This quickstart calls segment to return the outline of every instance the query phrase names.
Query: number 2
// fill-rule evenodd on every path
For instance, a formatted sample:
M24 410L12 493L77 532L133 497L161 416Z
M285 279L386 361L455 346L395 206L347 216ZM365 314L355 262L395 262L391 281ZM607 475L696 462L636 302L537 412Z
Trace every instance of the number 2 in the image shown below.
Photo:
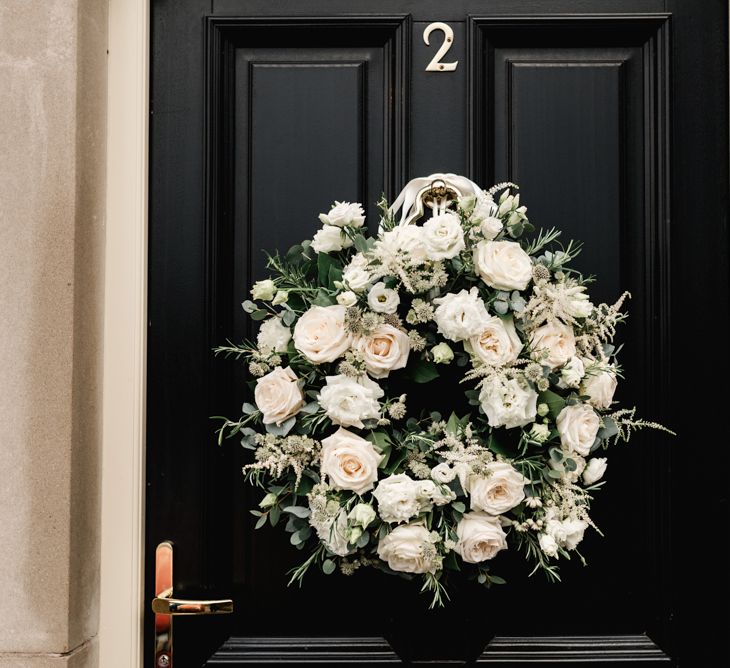
M440 60L445 56L453 44L454 34L452 29L448 24L441 22L433 22L426 27L423 34L423 39L426 45L430 45L429 37L432 32L436 30L441 30L444 34L444 40L440 47L432 59L426 67L425 71L443 72L456 70L458 64L458 60L450 63L444 63Z

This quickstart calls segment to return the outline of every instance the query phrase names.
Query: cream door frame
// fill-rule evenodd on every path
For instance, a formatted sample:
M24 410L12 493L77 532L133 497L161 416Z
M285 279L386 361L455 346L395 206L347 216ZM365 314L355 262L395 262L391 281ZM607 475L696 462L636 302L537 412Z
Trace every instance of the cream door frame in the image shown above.
M107 195L106 218L103 412L100 619L100 666L137 668L142 665L143 651L144 572L146 328L147 254L148 94L149 70L149 0L109 0L108 112L107 121Z

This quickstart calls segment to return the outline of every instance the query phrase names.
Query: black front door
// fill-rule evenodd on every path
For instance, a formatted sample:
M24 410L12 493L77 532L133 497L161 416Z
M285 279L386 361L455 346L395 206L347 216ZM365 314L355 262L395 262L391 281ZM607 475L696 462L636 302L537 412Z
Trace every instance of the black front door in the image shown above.
M176 543L175 594L193 596L232 595L235 616L176 620L176 666L309 661L398 662L398 656L425 660L479 653L486 626L498 630L480 662L644 661L713 666L721 655L723 619L706 613L708 596L728 600L721 549L726 500L723 396L729 366L722 345L728 329L727 214L727 7L710 0L389 1L154 0L152 21L147 508L148 601L153 597L153 548L167 538ZM244 452L233 441L217 447L211 415L235 415L245 396L235 365L211 356L214 345L251 336L239 304L264 271L263 250L284 249L313 233L333 198L364 202L371 221L381 192L391 199L410 178L435 172L465 174L485 187L507 179L519 183L533 222L586 242L579 265L600 280L591 293L601 302L631 290L622 400L677 430L678 439L638 434L629 446L614 450L608 483L594 509L605 539L594 533L585 540L588 568L572 562L563 571L563 584L550 585L515 568L507 585L475 597L469 591L446 612L428 614L426 602L406 584L381 575L311 576L302 589L286 588L286 572L300 557L279 530L253 531L253 497L240 478ZM435 21L453 31L448 51L427 70L448 30L433 30L427 47L423 32ZM147 640L151 662L152 620L148 615Z

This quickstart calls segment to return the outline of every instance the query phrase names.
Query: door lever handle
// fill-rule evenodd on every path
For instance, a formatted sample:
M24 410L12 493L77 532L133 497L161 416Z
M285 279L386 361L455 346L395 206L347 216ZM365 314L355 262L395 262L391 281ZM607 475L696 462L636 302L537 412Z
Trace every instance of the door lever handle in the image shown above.
M157 595L152 602L152 609L155 614L172 615L200 615L229 614L233 612L233 601L229 599L211 600L189 600L174 598L172 596L172 588L169 587Z
M211 600L189 600L173 598L173 544L169 541L164 541L158 545L155 555L155 597L152 602L152 609L155 615L154 664L155 668L173 668L173 617L178 616L207 615L228 614L233 612L233 601L229 599Z

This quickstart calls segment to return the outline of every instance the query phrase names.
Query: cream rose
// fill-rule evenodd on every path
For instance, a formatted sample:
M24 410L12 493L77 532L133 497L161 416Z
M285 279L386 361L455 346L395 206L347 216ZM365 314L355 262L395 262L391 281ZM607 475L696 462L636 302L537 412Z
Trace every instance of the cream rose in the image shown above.
M257 338L257 343L259 350L277 353L285 352L292 337L291 330L283 324L280 317L274 317L263 322L260 327Z
M364 211L360 203L352 203L335 201L334 205L327 214L323 213L319 214L319 218L322 223L326 225L341 227L347 226L356 227L360 227L364 224L365 218Z
M486 240L478 243L474 248L473 255L475 270L485 283L493 288L501 290L525 290L532 277L532 262L530 258L518 243L509 241L496 241Z
M605 458L593 457L595 458L590 459L583 473L583 482L587 485L591 485L600 480L603 476L607 467L607 459Z
M530 342L533 358L555 369L563 365L576 355L575 337L572 327L561 323L548 323L532 331Z
M473 287L468 291L464 289L457 293L449 293L432 301L437 305L434 315L434 319L437 324L439 333L451 341L461 341L481 334L490 321L490 317L482 300L479 296L477 287Z
M343 270L342 278L344 283L354 292L359 292L367 288L370 283L376 279L369 270L368 261L362 253L358 253L352 257L349 263Z
M485 364L493 366L501 366L517 359L522 349L522 343L516 331L512 317L503 319L498 316L491 316L482 332L466 341L464 345L465 349L474 355Z
M314 236L310 247L318 253L329 253L335 251L340 251L353 245L353 241L338 227L330 225L324 225Z
M370 442L341 427L336 432L327 438L322 439L321 462L321 472L329 478L331 486L337 489L348 490L361 494L372 489L377 477L378 466L383 456L378 453Z
M379 541L378 548L378 557L387 562L389 567L394 571L411 573L436 573L441 567L441 560L434 546L437 538L424 526L419 524L409 524L395 527L391 532Z
M368 372L373 378L383 378L388 376L391 371L406 367L410 350L410 340L404 332L388 324L383 324L378 326L370 333L355 340L353 347L361 354Z
M254 392L254 400L263 417L264 424L281 424L292 416L296 415L304 404L304 397L298 382L298 378L291 368L276 367L274 370L257 380Z
M506 379L496 376L492 376L485 381L480 392L479 399L481 406L488 418L489 426L512 428L525 425L533 421L536 415L537 400L538 394L528 386L526 382L514 378Z
M396 290L389 288L382 282L378 282L371 287L368 294L368 304L373 311L380 313L392 314L395 313L400 303L400 296Z
M471 512L464 515L457 525L457 542L454 549L466 563L479 563L493 558L500 551L507 548L506 535L503 530L498 519L482 512Z
M325 306L313 306L300 317L294 328L293 338L295 347L310 361L315 364L333 361L339 357L349 348L353 337L345 330L344 325L346 307L339 305Z
M363 420L376 419L380 416L380 406L378 400L383 397L384 391L379 385L364 375L359 378L354 378L343 375L326 377L326 384L316 398L334 424L345 426L353 426L361 429L364 427Z
M459 217L451 212L431 217L422 227L424 241L428 258L435 261L450 259L458 255L465 247L464 234Z
M588 455L595 441L600 425L600 419L592 407L586 404L574 404L564 408L557 417L556 424L563 446L567 449L584 456Z
M589 396L588 403L598 409L605 409L610 408L617 385L616 373L611 370L600 370L598 371L589 371L580 386L580 394Z
M512 509L525 499L524 486L530 481L521 474L509 464L504 462L493 462L488 465L486 476L472 474L467 476L465 482L465 491L469 496L471 509L485 512L491 515L500 515Z

